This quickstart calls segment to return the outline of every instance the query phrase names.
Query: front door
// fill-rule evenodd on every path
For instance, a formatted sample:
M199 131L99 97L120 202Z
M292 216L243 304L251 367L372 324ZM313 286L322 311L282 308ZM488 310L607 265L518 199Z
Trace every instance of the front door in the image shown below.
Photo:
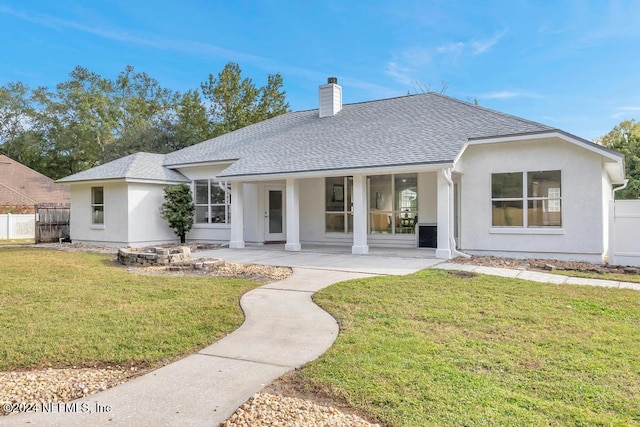
M267 186L265 189L265 210L264 214L265 222L265 242L281 242L286 240L285 233L285 202L284 195L285 191L284 187Z

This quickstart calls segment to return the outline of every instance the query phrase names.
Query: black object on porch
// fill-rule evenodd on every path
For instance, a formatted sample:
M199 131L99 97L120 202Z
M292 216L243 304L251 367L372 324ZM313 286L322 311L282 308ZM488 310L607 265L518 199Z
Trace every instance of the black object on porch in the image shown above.
M437 248L437 224L418 224L418 247L423 248Z

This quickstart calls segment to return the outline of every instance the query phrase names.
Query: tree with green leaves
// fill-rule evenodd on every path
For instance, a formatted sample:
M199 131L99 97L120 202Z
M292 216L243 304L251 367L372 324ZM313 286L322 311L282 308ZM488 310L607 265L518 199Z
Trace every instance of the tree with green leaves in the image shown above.
M215 79L211 74L207 83L202 83L202 94L197 90L189 90L182 94L163 87L145 72L139 72L129 65L114 79L105 78L87 68L76 66L71 72L68 80L58 84L54 89L39 87L34 90L19 82L0 86L0 152L54 179L60 178L136 152L168 153L286 112L289 106L285 99L282 77L278 74L268 76L266 85L258 88L249 78L242 78L239 64L228 63Z
M203 102L197 90L191 90L178 96L175 108L176 119L169 125L171 130L172 136L171 151L178 150L204 141L213 137L213 130L208 116L206 107Z
M269 75L266 86L258 88L250 78L242 78L240 66L236 63L231 62L226 64L223 70L218 75L216 79L211 73L208 80L201 84L202 93L210 103L210 118L215 136L239 129L248 125L285 113L289 110L289 105L285 99L286 93L283 88L283 82L281 74Z
M625 158L625 175L629 180L627 188L616 193L616 197L620 199L636 199L640 198L640 124L634 120L625 120L619 124L611 131L599 139L600 143L607 147L622 153Z
M168 221L169 225L180 239L180 243L185 243L186 237L186 233L190 231L193 225L195 208L190 187L185 184L179 184L165 187L164 192L164 197L165 201L161 207L161 212L162 218Z

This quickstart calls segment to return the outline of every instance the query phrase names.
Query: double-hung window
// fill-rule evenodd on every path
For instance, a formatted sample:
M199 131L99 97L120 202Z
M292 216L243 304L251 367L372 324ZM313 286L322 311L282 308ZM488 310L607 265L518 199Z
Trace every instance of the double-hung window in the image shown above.
M96 225L100 225L104 224L104 187L91 187L91 200L92 220L92 224Z
M542 171L507 173L492 173L491 188L492 214L492 227L560 227L562 223L561 171Z
M231 217L231 202L230 185L226 182L222 182L212 179L194 180L195 212L195 224L229 224Z

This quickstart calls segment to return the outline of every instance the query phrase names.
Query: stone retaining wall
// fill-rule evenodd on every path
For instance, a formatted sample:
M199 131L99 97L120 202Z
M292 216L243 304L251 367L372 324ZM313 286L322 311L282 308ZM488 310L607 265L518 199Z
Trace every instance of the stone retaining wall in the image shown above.
M154 266L158 265L163 266L182 263L191 259L191 251L189 247L180 247L171 249L155 247L148 247L146 248L120 248L118 252L118 260L121 264L129 266Z

